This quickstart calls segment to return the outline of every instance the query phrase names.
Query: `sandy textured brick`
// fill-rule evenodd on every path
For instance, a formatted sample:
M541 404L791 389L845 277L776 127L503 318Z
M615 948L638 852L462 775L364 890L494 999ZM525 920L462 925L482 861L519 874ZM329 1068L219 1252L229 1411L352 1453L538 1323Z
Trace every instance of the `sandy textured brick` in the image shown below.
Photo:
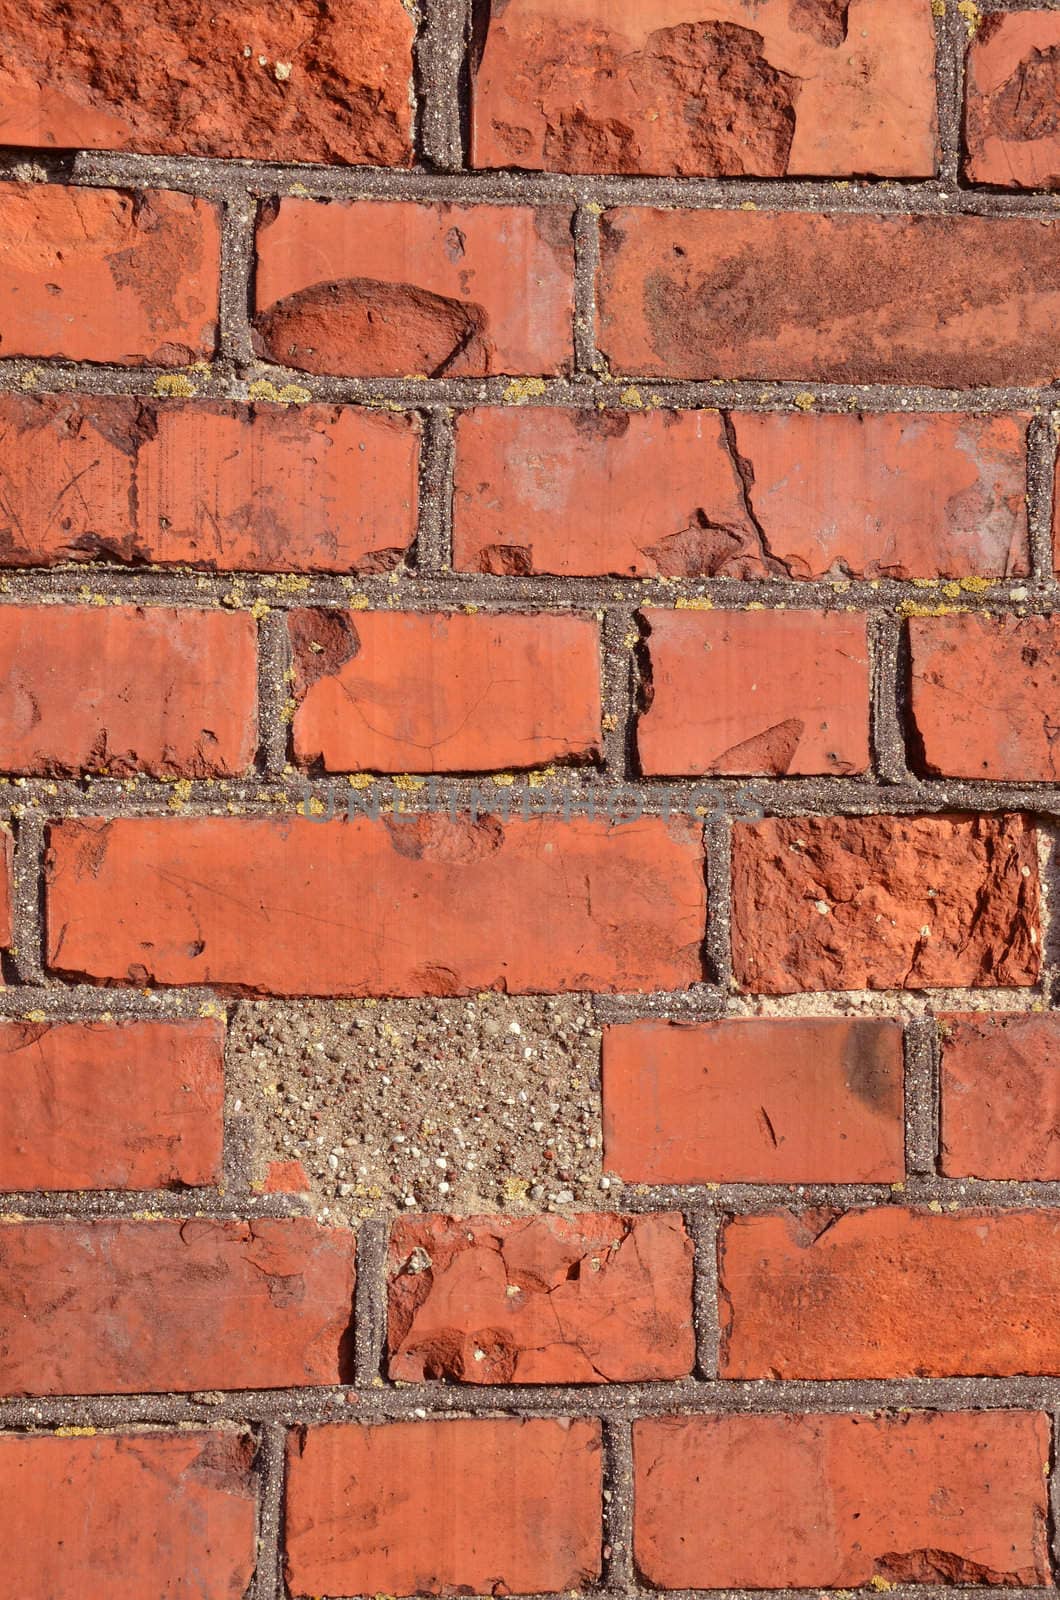
M390 1423L379 1426L336 1425L304 1429L290 1436L286 1506L286 1579L294 1600L322 1595L389 1593L396 1596L495 1593L524 1594L581 1590L598 1578L601 1560L601 1479L600 1424L595 1421L520 1420L503 1418Z
M595 411L536 407L480 409L458 415L454 504L454 562L464 570L519 574L817 578L1023 575L1028 569L1026 503L1026 417L965 414L821 414ZM634 386L628 393L631 405L642 398Z
M1008 13L988 12L982 19L966 57L964 136L964 172L969 181L1013 188L1054 188L1060 185L1060 122L1056 111L1060 85L1060 15L1047 9Z
M46 1434L10 1434L0 1437L0 1492L11 1527L18 1529L5 1556L7 1583L20 1600L142 1600L149 1594L201 1600L243 1596L251 1583L256 1559L256 1486L253 1472L254 1442L248 1433L235 1430L215 1433L141 1431L73 1438Z
M958 616L909 620L912 747L915 766L929 775L1014 781L1055 781L1060 774L1060 620L1056 617Z
M924 0L851 0L850 5L824 0L725 0L706 8L695 0L650 0L647 4L617 6L605 0L509 0L484 9L487 23L472 91L472 164L479 167L532 168L557 171L725 176L837 175L931 176L936 163L934 41L930 10Z
M71 775L86 772L119 774L137 771L164 776L226 776L244 773L253 761L257 740L257 665L255 620L247 613L132 606L51 606L0 607L0 673L7 688L0 712L0 769L13 773Z
M692 1245L679 1214L628 1216L585 1213L569 1218L555 1216L530 1218L421 1216L400 1218L392 1230L389 1254L389 1377L407 1381L441 1378L476 1384L625 1382L684 1377L691 1373L695 1352L692 1318Z
M629 208L605 213L598 275L599 343L615 374L696 379L761 379L856 383L928 384L955 387L1051 383L1055 369L1051 334L1060 313L1060 220L1026 217L782 213L777 211L659 210Z
M354 1234L320 1227L307 1219L161 1220L8 1221L0 1227L0 1393L14 1395L125 1393L285 1387L346 1382L354 1273Z
M416 535L418 428L407 418L380 416L348 407L164 401L161 405L133 398L62 395L34 397L11 394L0 397L0 564L21 565L100 558L120 562L185 563L209 568L266 571L379 572L398 565Z
M1034 830L1023 816L801 817L735 825L733 832L733 962L738 985L755 993L786 994L802 990L915 989L954 986L1017 986L1035 983L1040 963L1040 903Z
M671 1184L734 1182L879 1182L900 1180L904 1173L904 1142L901 1029L895 1022L873 1019L755 1019L692 1025L650 1020L605 1028L603 1046L603 1107L604 1167L630 1183Z
M357 376L476 376L495 373L557 373L566 370L571 358L573 246L570 211L559 208L365 201L327 202L285 198L259 223L256 286L256 342L259 353L292 369Z
M941 1018L941 1168L948 1176L1031 1181L1060 1181L1060 1015L1049 1013L1038 1015L958 1015Z
M700 981L705 910L701 829L690 821L647 818L615 825L586 818L513 820L424 814L378 819L145 818L61 823L51 829L48 901L49 966L96 980L222 985L260 993L362 995L462 994L497 987L512 993L676 988Z
M289 620L298 706L293 725L295 757L304 764L320 762L327 771L466 772L529 768L551 762L587 761L599 756L601 741L599 624L592 618L541 613L501 615L411 612L346 612L318 610L292 613Z
M1044 1414L1000 1411L973 1413L907 1412L901 1415L711 1416L650 1418L634 1422L635 1552L638 1569L652 1586L669 1589L892 1588L900 1584L1044 1586L1051 1584L1046 1479L1050 1449L1050 1421Z
M39 148L125 150L154 154L230 157L272 162L345 162L408 166L412 158L410 86L414 21L399 0L344 0L343 6L323 7L301 0L274 7L262 0L183 0L178 16L164 0L139 0L113 7L95 7L86 0L43 0L29 9L5 0L0 10L6 52L0 76L0 125L5 143Z
M0 1125L0 1188L11 1190L66 1190L208 1185L217 1181L221 1174L224 1024L198 1018L187 1022L0 1022L0 1095L7 1109Z
M1060 1212L1006 1210L947 1213L885 1205L869 1210L787 1212L735 1218L724 1229L719 1250L722 1315L721 1374L729 1378L879 1378L962 1375L1054 1375L1060 1372L1060 1333L1053 1311L1060 1284Z
M137 192L40 184L0 183L0 357L24 356L119 364L179 366L214 355L218 317L219 215L214 203L184 194L157 190Z
M704 612L649 609L641 613L646 632L643 648L645 708L638 719L636 739L641 769L646 775L695 776L706 774L861 774L869 765L869 663L865 617L843 612Z

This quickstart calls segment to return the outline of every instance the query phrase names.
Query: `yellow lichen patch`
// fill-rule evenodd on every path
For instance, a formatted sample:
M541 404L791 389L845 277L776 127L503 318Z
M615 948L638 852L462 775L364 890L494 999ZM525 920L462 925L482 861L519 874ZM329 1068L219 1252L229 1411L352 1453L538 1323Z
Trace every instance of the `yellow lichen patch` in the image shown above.
M805 411L812 409L816 401L816 397L813 393L806 391L801 391L794 396L794 405L801 410Z
M993 581L979 576L965 576L958 581L960 589L969 593L979 594L987 592L994 587Z
M613 731L617 726L617 719L615 715L611 713L606 713L602 719L601 727L605 731Z
M946 5L945 0L932 0L932 12L935 17L943 17L946 13Z
M511 1176L506 1176L503 1182L503 1191L506 1199L510 1202L516 1203L526 1200L530 1186L529 1181L524 1179Z
M320 816L326 814L326 808L324 803L318 796L311 796L308 802L308 811L311 815Z
M599 215L603 214L605 208L600 203L593 201L586 202L585 210L591 214L595 215Z
M26 390L30 390L34 389L38 386L40 375L40 369L34 367L27 369L20 374L18 382L21 389Z
M495 786L503 788L513 786L515 781L515 777L513 773L504 772L493 774L491 781Z
M675 601L675 609L708 610L713 609L713 602L707 595L690 596L680 596Z
M98 1433L94 1426L65 1425L54 1429L53 1437L66 1438L93 1437Z
M636 387L631 385L621 391L619 398L621 403L628 408L637 409L642 409L644 404L643 400L639 391Z
M281 707L279 715L282 722L289 723L293 721L297 708L296 703L293 698L288 698Z
M192 782L187 779L179 779L173 785L173 790L168 803L169 810L180 811L190 798L192 790Z
M311 392L303 386L292 383L278 387L266 379L257 379L248 386L248 399L254 402L265 402L284 405L300 405L309 402L312 398Z
M905 599L899 603L896 609L898 615L905 617L934 617L960 614L968 611L967 607L942 604L934 606L923 605L911 599Z
M363 790L371 787L374 780L373 775L365 772L349 774L347 780L350 787L356 790Z
M200 1017L207 1018L224 1018L225 1012L223 1008L215 1002L211 1001L206 1001L201 1004L198 1013Z
M394 787L404 792L412 792L422 789L426 786L426 780L407 773L394 775L391 780Z
M154 380L152 392L155 397L179 397L188 398L196 395L197 391L195 386L187 375L178 373L161 375Z
M252 604L249 609L250 615L256 620L261 620L269 614L270 608L266 601L259 596Z
M369 596L362 593L351 596L350 601L350 608L353 610L364 610L369 608L370 604Z
M529 773L527 781L530 788L544 787L552 777L556 776L556 768L550 765L537 771Z
M897 1588L897 1584L877 1574L871 1578L869 1586L874 1589L881 1592L888 1592Z
M546 392L546 385L543 379L539 377L514 378L503 392L502 399L505 404L524 404L530 398L542 395Z
M982 12L973 0L958 0L957 10L964 20L969 38L974 38L982 22Z
M740 209L746 211L754 211L758 209L757 204L753 201L747 200L740 203Z
M47 1021L47 1014L42 1010L36 1009L22 1014L24 1020L36 1023L43 1023Z

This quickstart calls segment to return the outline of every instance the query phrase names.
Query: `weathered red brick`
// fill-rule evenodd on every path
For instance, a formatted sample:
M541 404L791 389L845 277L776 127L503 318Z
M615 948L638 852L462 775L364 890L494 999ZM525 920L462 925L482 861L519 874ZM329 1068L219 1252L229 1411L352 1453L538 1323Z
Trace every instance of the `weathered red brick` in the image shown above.
M454 506L454 558L456 567L487 572L808 578L1024 575L1028 571L1025 416L754 413L595 411L531 407L475 410L458 416Z
M196 611L166 607L24 606L0 606L0 673L7 687L0 715L0 770L34 774L122 773L141 770L155 775L225 776L247 771L257 744L257 676L256 625L249 613Z
M864 772L869 764L869 716L870 680L865 616L842 612L704 612L651 609L641 613L648 630L644 648L647 677L646 706L637 723L637 748L642 771L648 775L692 776L704 774L848 774Z
M0 183L0 357L30 356L131 365L179 365L214 355L218 309L219 219L215 204L181 193L157 191L137 192L38 184Z
M634 1423L635 1551L638 1568L650 1584L669 1589L894 1587L898 1584L1037 1586L1051 1584L1046 1481L1050 1451L1049 1419L1042 1414L999 1411L962 1414L693 1416L644 1419Z
M628 1182L666 1184L722 1182L875 1182L899 1180L904 1175L903 1064L901 1028L894 1022L866 1018L736 1020L687 1025L651 1020L605 1028L603 1042L603 1110L604 1166Z
M392 1229L389 1253L389 1377L409 1381L443 1378L474 1384L627 1382L688 1376L696 1352L692 1322L692 1245L679 1214L623 1216L587 1213L571 1217L401 1217Z
M11 1190L69 1190L211 1184L221 1176L224 1023L207 1019L186 1022L0 1022L0 1094L6 1109L0 1128L0 1188Z
M733 962L738 985L753 992L785 994L802 990L913 989L953 986L1027 985L1036 982L1040 961L1040 905L1034 828L1021 815L765 819L733 828Z
M98 558L122 562L185 563L211 568L269 571L381 572L398 564L414 539L417 513L418 430L409 419L323 405L280 407L207 402L154 404L134 398L61 395L37 397L0 395L0 565L23 565Z
M361 376L472 376L501 372L559 373L571 360L573 244L570 213L564 209L365 201L327 202L283 198L274 217L266 215L259 228L256 291L258 347L269 359L303 371Z
M373 1594L385 1588L391 1595L559 1592L588 1586L600 1573L601 1456L598 1421L477 1419L307 1428L290 1437L286 1510L287 1583L294 1599L321 1594Z
M138 1431L130 1434L77 1437L38 1434L0 1436L0 1491L11 1530L18 1529L5 1556L6 1582L20 1600L81 1600L106 1595L108 1600L142 1600L146 1594L165 1594L187 1600L241 1596L249 1590L256 1559L256 1489L252 1466L255 1445L247 1432L205 1433Z
M1060 185L1060 127L1055 112L1060 89L1060 17L1049 9L1010 13L990 12L983 16L966 58L964 135L965 146L964 173L970 181L1008 187L1054 188Z
M941 1165L945 1174L993 1179L1060 1181L1060 1016L1054 1013L1035 1015L960 1015L941 1018Z
M0 1227L0 1393L15 1395L122 1393L281 1387L345 1382L345 1349L352 1313L354 1234L323 1228L306 1219L259 1220L115 1221L106 1220L9 1222Z
M599 754L601 741L599 626L594 620L571 615L360 612L320 611L294 612L288 621L296 674L293 734L296 760L332 771L449 772L527 768L555 761L590 760Z
M909 621L911 714L914 759L920 771L933 775L1020 781L1055 781L1060 773L1060 753L1055 746L1060 725L1060 619L1054 616L1030 617L958 616L913 619Z
M1060 1289L1060 1213L1053 1211L977 1211L951 1215L881 1206L871 1210L765 1214L734 1219L724 1230L719 1254L722 1303L722 1375L732 1378L887 1378L907 1376L1054 1374L1060 1369L1060 1332L1052 1309Z
M1055 373L1051 333L1060 314L1060 219L1031 217L832 214L705 210L634 210L613 210L603 217L602 261L598 276L600 344L614 372L677 378L780 379L856 383L889 382L957 387L1050 383Z
M345 162L408 166L412 157L409 89L414 22L399 0L351 0L338 7L322 7L300 0L279 8L257 0L184 0L177 19L165 0L141 0L111 8L49 0L28 8L5 0L0 10L6 52L0 76L0 126L5 143L33 147L120 149L157 154L247 158L270 162Z
M705 907L701 829L688 820L641 819L613 825L589 818L496 820L423 814L379 820L179 818L65 822L51 828L48 910L50 967L100 980L186 984L210 983L276 994L400 995L459 994L497 987L512 992L672 989L700 981Z
M472 161L475 166L702 176L871 173L899 177L928 176L936 169L934 41L929 8L916 0L885 6L881 0L854 0L853 5L777 0L722 0L707 17L681 0L661 0L618 8L604 0L508 0L493 9L473 84Z

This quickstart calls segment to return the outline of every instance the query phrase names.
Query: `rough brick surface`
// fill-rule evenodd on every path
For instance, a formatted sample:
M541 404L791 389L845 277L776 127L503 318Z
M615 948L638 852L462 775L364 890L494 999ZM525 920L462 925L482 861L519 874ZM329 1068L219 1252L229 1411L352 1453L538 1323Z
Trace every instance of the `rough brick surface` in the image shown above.
M0 395L0 564L20 565L100 558L120 562L187 563L211 569L385 571L398 564L414 538L417 501L417 430L406 418L381 417L349 407L253 405L168 401L158 404L116 397L30 396Z
M7 183L0 185L0 357L28 356L137 366L147 364L173 366L213 356L218 313L219 215L213 203L180 193L154 190L135 194L116 190Z
M1049 1420L1045 1415L1002 1412L970 1414L714 1416L648 1419L633 1424L636 1497L635 1552L639 1569L653 1586L684 1589L890 1587L900 1584L1043 1586L1051 1583L1045 1473L1050 1450Z
M8 1585L20 1600L72 1600L78 1596L107 1596L109 1600L141 1600L150 1593L190 1600L226 1600L246 1593L254 1571L256 1552L256 1485L252 1470L254 1443L248 1433L165 1433L152 1431L90 1437L61 1437L29 1434L0 1436L0 1496L18 1525L5 1557Z
M412 160L409 87L414 22L399 0L353 0L335 8L294 0L281 6L220 0L185 0L178 17L163 0L137 0L132 7L46 0L30 9L6 0L0 10L6 55L0 75L0 133L5 143L26 146L131 150L157 154L238 157L274 162L324 161L403 165Z
M590 760L599 754L601 741L599 626L592 618L542 614L490 616L486 615L318 611L293 613L289 621L298 705L293 726L295 757L305 764L320 762L327 771L452 772L527 768L555 761Z
M1056 781L1060 771L1060 619L1054 617L953 616L909 621L912 737L914 757L919 770L934 775L1020 781Z
M756 413L581 411L537 408L481 409L458 416L454 509L454 554L457 567L494 573L615 574L639 576L765 578L916 577L1023 574L1027 571L1025 417L977 415L815 415Z
M132 819L64 823L51 830L48 960L53 970L82 973L91 979L172 984L212 983L267 993L373 995L460 994L498 986L512 992L678 988L700 980L705 895L701 830L686 820L643 819L614 826L587 819L478 820L434 814L380 820Z
M967 54L965 86L965 175L971 182L1018 188L1054 188L1060 185L1060 121L1056 112L1060 81L1060 16L1046 9L1012 13L989 13L984 17Z
M966 985L1025 985L1035 982L1040 962L1039 892L1034 830L1022 816L1014 815L767 819L735 826L733 838L733 962L738 985L754 992L784 994L805 990L914 989Z
M904 1173L904 1143L901 1028L888 1020L845 1019L724 1020L696 1026L651 1020L605 1028L603 1047L604 1167L630 1183L673 1184L724 1182L879 1182L900 1180Z
M599 285L601 346L615 373L683 378L760 379L928 384L957 387L1049 383L1056 369L1049 334L1060 312L1059 220L1026 217L830 215L716 210L674 211L625 209L605 213Z
M869 762L869 661L865 618L841 612L701 612L652 609L643 611L646 708L637 722L637 748L642 771L648 775L695 776L703 774L848 774L864 772Z
M1039 1181L1060 1181L1060 1019L1055 1014L1002 1016L960 1015L941 1020L941 1170L952 1176Z
M311 1428L292 1436L289 1451L286 1523L287 1581L293 1597L378 1593L384 1584L393 1595L557 1592L585 1587L599 1575L601 1555L601 1476L599 1423L593 1421L479 1419Z
M0 1188L11 1190L64 1190L206 1185L217 1181L221 1172L224 1026L213 1020L198 1019L186 1022L54 1023L15 1021L0 1022L0 1094L7 1108L0 1126Z
M261 353L286 366L310 372L373 376L473 376L501 372L558 373L570 365L573 251L570 212L557 208L437 205L397 202L319 202L284 198L274 218L266 214L259 228L256 286L257 340Z
M9 1221L0 1227L0 1393L20 1395L123 1393L278 1387L338 1383L346 1376L354 1278L354 1236L304 1220L194 1221Z
M247 614L150 607L7 606L0 608L0 672L7 689L0 711L0 769L31 774L124 773L136 771L172 776L222 776L246 772L257 744L257 669L255 621Z
M1054 1211L969 1211L954 1215L886 1207L846 1213L824 1210L737 1218L725 1227L720 1248L722 1307L722 1374L736 1378L879 1378L907 1376L1053 1374L1060 1370L1060 1335L1051 1309L1060 1286L1060 1214Z
M443 1377L472 1384L628 1382L688 1376L695 1355L692 1322L692 1245L679 1214L620 1216L587 1213L574 1218L536 1217L529 1219L430 1216L401 1218L392 1230L389 1257L389 1377L409 1381Z
M543 168L554 171L769 177L861 173L907 177L931 175L935 168L934 41L928 8L915 0L884 7L880 0L852 0L852 4L789 4L787 0L730 0L705 8L694 0L651 0L650 4L616 6L601 0L510 0L484 9L489 23L473 85L472 162L479 167Z

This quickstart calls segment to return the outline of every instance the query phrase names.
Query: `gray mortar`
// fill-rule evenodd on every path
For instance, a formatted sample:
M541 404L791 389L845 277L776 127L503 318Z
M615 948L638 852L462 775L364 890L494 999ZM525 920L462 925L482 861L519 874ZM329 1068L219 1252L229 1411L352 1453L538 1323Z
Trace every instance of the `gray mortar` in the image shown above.
M600 208L613 205L996 216L1060 217L1060 196L963 189L959 174L960 102L967 27L952 5L936 20L941 171L934 181L683 180L465 171L468 0L425 0L415 50L416 167L409 172L92 153L7 152L0 170L17 181L185 190L223 206L220 338L211 372L192 375L199 399L245 400L255 378L297 383L315 399L416 412L425 424L418 537L405 565L391 578L277 577L93 564L0 573L0 602L77 603L88 594L145 604L271 608L260 624L261 743L255 772L246 779L178 787L150 781L12 782L0 806L16 823L16 953L8 962L4 1013L61 1017L186 1017L226 1004L231 1026L224 1191L7 1195L0 1201L7 1216L290 1215L306 1208L300 1198L256 1191L270 1138L278 1156L307 1130L261 1089L318 1055L326 1063L316 1090L329 1125L355 1118L362 1132L437 1109L440 1079L461 1110L485 1103L479 1179L457 1173L445 1200L449 1209L511 1209L504 1176L533 1180L546 1130L534 1130L528 1109L502 1108L474 1071L486 1020L517 1019L546 1061L553 1100L578 1208L681 1209L695 1242L696 1377L678 1383L478 1391L440 1384L396 1388L380 1383L385 1222L359 1219L355 1386L225 1394L60 1397L0 1402L0 1427L11 1429L255 1426L259 1443L259 1560L251 1600L284 1600L280 1545L285 1424L488 1415L601 1416L604 1425L603 1592L648 1600L632 1561L632 1418L669 1413L1034 1409L1060 1414L1060 1378L974 1378L833 1382L736 1382L717 1379L716 1230L728 1215L792 1205L1060 1206L1060 1185L947 1180L937 1174L937 1043L932 1014L950 1010L1039 1010L1053 992L1060 940L1049 932L1043 981L1036 989L804 995L774 1000L737 995L730 986L726 849L730 827L740 816L1023 809L1050 823L1060 815L1055 786L917 780L906 768L899 607L937 604L940 589L888 581L525 579L451 573L452 416L464 407L506 404L509 378L435 380L319 378L256 360L250 344L254 227L259 201L278 194L558 205L570 210L576 258L572 369L521 404L616 408L629 379L610 374L594 343L593 302ZM702 599L717 607L849 608L869 614L873 665L872 778L637 784L638 803L651 812L704 807L711 900L704 950L711 979L682 993L525 1000L449 1001L284 1005L229 1001L208 991L103 990L43 973L40 865L46 819L63 815L280 814L313 797L345 807L343 779L308 785L289 770L283 610L304 604L346 606L354 593L381 607L579 608L603 613L605 710L611 720L600 768L556 776L537 789L493 789L488 778L452 780L444 791L465 806L492 798L562 808L564 796L630 801L635 780L631 736L639 669L627 642L639 606ZM897 1015L906 1022L907 1177L905 1186L600 1187L599 1148L576 1148L582 1131L600 1126L596 1058L599 1025L640 1016ZM961 391L920 386L768 382L660 382L632 379L644 406L791 412L812 387L816 411L1030 411L1028 490L1033 574L958 600L967 609L1021 615L1060 610L1051 549L1051 490L1060 384ZM0 360L0 390L150 395L163 370L46 360ZM384 1159L370 1182L380 1195L328 1197L329 1168L310 1155L316 1214L399 1209L418 1164ZM407 1098L362 1093L383 1020L442 1056L429 1073L403 1061ZM540 1081L510 1048L503 1058L507 1094ZM389 805L415 811L418 797L384 782L373 786ZM933 1589L939 1600L996 1600L999 1590ZM484 1141L515 1115L504 1161ZM335 1072L355 1060L350 1091L332 1095ZM571 1061L585 1074L586 1095L569 1087ZM922 1589L898 1586L895 1600L919 1600ZM1042 1591L1003 1591L1017 1600L1037 1600Z

